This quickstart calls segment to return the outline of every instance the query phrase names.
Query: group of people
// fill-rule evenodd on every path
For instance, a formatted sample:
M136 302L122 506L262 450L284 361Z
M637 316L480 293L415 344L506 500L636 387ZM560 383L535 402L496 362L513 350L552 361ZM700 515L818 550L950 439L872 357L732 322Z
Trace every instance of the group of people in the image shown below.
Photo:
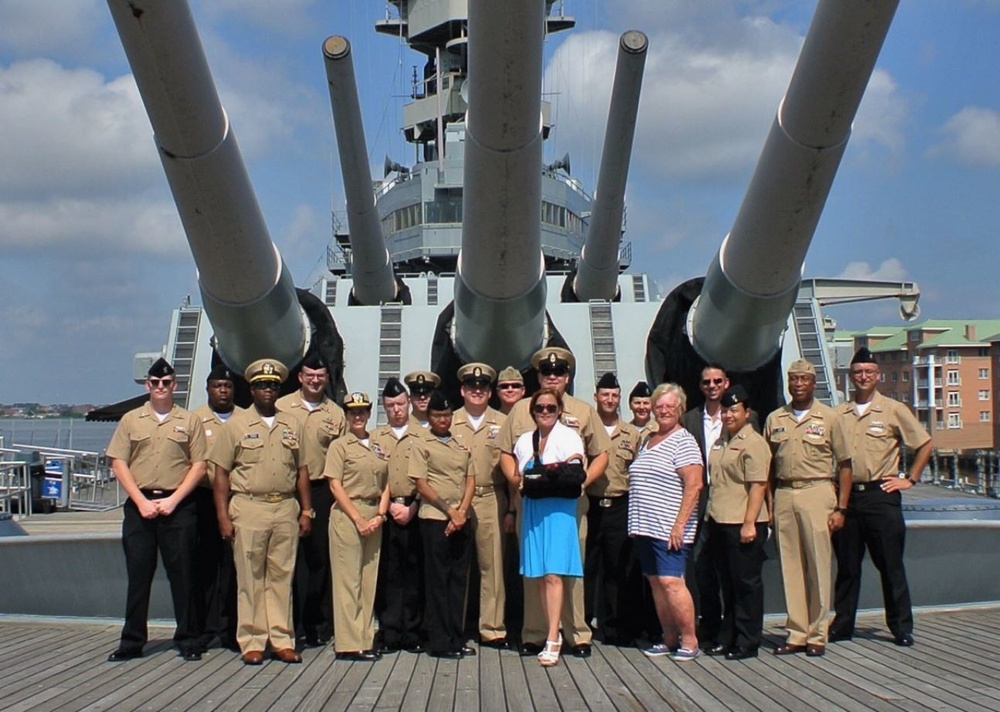
M912 645L912 615L902 558L904 534L898 493L917 480L930 454L930 439L907 408L877 393L878 367L868 350L858 351L850 370L856 399L834 410L814 400L815 370L806 360L792 363L787 376L791 403L768 416L762 433L747 393L714 364L703 368L699 385L705 404L688 410L685 390L674 384L636 385L628 395L631 423L621 418L621 387L613 373L600 376L592 405L568 394L576 359L563 347L536 351L531 363L540 387L527 398L522 372L472 362L459 368L460 404L440 390L440 376L427 370L388 380L379 396L387 423L369 431L374 399L355 391L338 404L329 399L330 370L318 357L307 358L298 372L299 390L278 398L289 370L275 359L260 359L245 369L253 403L245 410L233 405L235 376L220 364L207 378L208 403L190 414L173 403L176 375L164 358L152 365L146 379L150 401L123 417L106 452L126 494L122 537L128 575L125 624L112 662L140 657L145 643L150 589L159 551L168 576L177 622L174 641L184 660L197 660L214 643L238 650L245 664L260 665L267 653L286 663L300 662L303 647L332 645L339 659L369 662L398 649L447 659L476 655L466 636L466 614L477 611L478 644L537 656L541 666L557 665L561 654L588 657L595 632L607 645L653 640L645 654L692 661L703 652L735 660L758 655L763 617L761 569L769 526L775 527L788 608L787 640L775 653L823 655L827 641L851 638L858 599L861 561L867 549L882 575L888 625L899 645ZM525 479L576 462L580 489L559 497L522 497ZM897 471L902 443L916 450L907 476ZM828 632L830 597L836 590L836 617ZM838 564L835 588L829 581L834 550Z

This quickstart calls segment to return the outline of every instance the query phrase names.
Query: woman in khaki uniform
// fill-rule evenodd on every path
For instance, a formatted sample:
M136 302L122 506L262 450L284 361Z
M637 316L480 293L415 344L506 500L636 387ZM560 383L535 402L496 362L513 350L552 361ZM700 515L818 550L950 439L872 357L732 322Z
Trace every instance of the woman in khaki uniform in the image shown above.
M371 403L367 394L356 392L349 395L344 404L349 432L331 445L326 457L324 477L328 478L335 502L329 527L334 608L335 650L338 659L358 661L375 661L379 656L374 650L374 604L383 526L389 506L388 460L372 448L366 426L371 414Z
M721 400L723 425L729 433L728 443L721 437L709 450L709 466L712 485L708 504L709 556L716 564L722 589L724 613L719 645L706 651L709 655L724 655L728 661L757 657L760 642L763 618L763 589L761 573L767 536L768 509L765 502L771 455L767 442L751 427L749 402L745 390L737 385L726 391Z
M433 657L454 658L477 654L474 649L465 645L463 618L473 540L467 518L474 492L475 477L469 466L471 450L451 436L453 408L442 392L434 391L431 395L428 408L429 432L412 446L409 475L415 482L421 503L418 515L424 552L426 592L426 621L429 635L428 651Z

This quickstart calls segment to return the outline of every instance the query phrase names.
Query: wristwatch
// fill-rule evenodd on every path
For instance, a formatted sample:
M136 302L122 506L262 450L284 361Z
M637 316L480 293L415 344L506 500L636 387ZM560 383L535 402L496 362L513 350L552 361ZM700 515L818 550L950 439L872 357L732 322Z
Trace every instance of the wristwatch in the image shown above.
M908 480L911 484L915 484L915 480L911 477L906 472L900 471L897 475L897 479L904 479Z
M308 515L311 519L315 519L317 515L317 514L315 509L308 509L303 512L303 513Z
M836 513L843 514L841 515L846 514L847 510L847 509L843 507L838 506L834 508L834 512Z

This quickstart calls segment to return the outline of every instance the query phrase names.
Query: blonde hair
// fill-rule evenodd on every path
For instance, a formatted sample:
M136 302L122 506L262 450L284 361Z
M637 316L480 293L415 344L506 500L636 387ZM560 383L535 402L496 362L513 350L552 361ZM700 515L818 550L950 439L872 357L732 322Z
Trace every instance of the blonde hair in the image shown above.
M660 384L654 389L650 399L651 405L655 408L656 404L660 398L671 393L675 394L678 400L679 410L679 414L683 414L687 409L687 404L686 393L680 385L668 382Z

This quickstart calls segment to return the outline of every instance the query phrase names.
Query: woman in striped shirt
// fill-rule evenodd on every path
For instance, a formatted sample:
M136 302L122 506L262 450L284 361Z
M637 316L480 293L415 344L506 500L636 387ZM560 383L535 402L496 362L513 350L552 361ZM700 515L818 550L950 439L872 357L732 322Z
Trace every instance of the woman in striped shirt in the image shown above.
M663 641L643 651L647 655L653 657L669 654L676 661L694 660L700 653L695 628L693 600L684 580L686 562L695 537L696 523L695 511L702 484L703 465L699 447L693 436L681 426L679 420L686 407L686 397L682 387L668 382L657 387L652 394L651 401L658 430L645 441L629 470L629 492L628 525L629 535L634 537L643 573L649 580L658 617L663 630Z

